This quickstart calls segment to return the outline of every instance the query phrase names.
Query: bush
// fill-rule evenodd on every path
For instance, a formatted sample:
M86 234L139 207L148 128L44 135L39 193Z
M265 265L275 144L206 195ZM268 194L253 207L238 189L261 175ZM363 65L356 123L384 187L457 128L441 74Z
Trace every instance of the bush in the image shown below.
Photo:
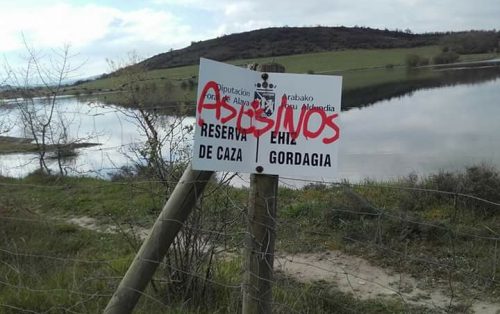
M429 58L425 57L421 57L420 60L420 61L418 65L421 66L425 66L430 64L430 62Z
M490 201L496 203L500 203L500 172L495 168L488 165L477 165L466 168L465 172L447 172L443 171L429 176L421 183L417 183L416 187L469 195ZM463 205L467 208L472 209L475 213L485 216L495 215L500 213L499 207L484 201L471 198L461 198ZM425 194L427 197L412 195L412 201L413 209L421 209L436 201L443 201L448 204L450 196L443 194L437 194L433 195Z
M180 85L180 86L182 90L186 90L188 87L188 83L184 80L183 80Z
M491 166L485 165L467 167L464 177L464 187L465 193L493 202L498 203L500 202L500 175L497 169ZM494 205L479 201L469 200L470 206L486 215L493 215L499 213L500 211L499 207Z
M423 66L427 65L430 63L429 58L420 56L415 54L411 54L406 56L406 64L408 67L412 67Z
M433 62L435 64L447 64L452 63L458 61L459 57L459 56L456 52L450 51L446 52L442 52L435 56L434 55Z
M470 32L460 33L456 34L452 34L444 38L441 43L443 46L443 52L446 47L447 50L456 52L460 54L464 54L485 53L494 51L498 46L498 35L493 31L472 31Z
M415 54L409 54L411 55L407 55L406 60L406 65L409 67L414 67L418 66L420 60L420 56L419 56Z

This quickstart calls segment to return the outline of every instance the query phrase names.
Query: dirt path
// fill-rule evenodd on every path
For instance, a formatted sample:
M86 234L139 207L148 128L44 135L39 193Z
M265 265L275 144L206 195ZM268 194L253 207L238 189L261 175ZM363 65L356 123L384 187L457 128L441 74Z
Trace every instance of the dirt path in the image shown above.
M132 232L129 228L122 230L116 226L100 224L97 220L91 217L85 216L79 217L74 217L67 220L68 223L73 224L85 229L103 233L116 234L122 232ZM149 229L144 228L140 227L134 227L133 234L138 238L144 241L149 233Z
M434 289L424 289L422 282L408 274L392 273L387 269L372 265L365 259L345 254L340 251L327 251L329 252L288 255L278 255L275 261L275 268L295 278L301 282L323 281L336 283L340 291L347 293L352 293L354 297L365 300L379 298L398 298L408 304L418 305L440 309L444 312L450 308L450 297L440 290ZM117 233L121 231L117 228L100 224L92 217L84 217L69 218L68 222L89 230L106 233ZM500 314L500 303L493 303L477 300L459 300L464 304L469 305L473 313L482 314ZM135 228L135 235L144 240L147 236L149 230L142 228ZM453 305L457 304L458 300L454 299Z
M345 254L339 251L330 251L322 253L289 255L278 257L276 261L277 269L282 271L302 282L320 281L335 282L341 291L347 293L352 293L354 297L361 299L384 298L398 298L408 304L418 305L440 309L444 312L450 308L450 297L436 289L422 289L423 284L409 274L393 274L388 270L371 264L365 259ZM470 308L474 313L489 314L500 314L500 303L493 303L476 300L460 300L460 303L471 304ZM459 300L455 299L453 305L457 304Z

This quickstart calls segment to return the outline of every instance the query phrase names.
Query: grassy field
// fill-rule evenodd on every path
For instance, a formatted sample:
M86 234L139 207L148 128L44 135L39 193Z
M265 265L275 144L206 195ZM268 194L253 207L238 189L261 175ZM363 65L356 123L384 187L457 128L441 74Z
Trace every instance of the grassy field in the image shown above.
M379 183L369 182L356 185L335 185L311 184L299 190L281 187L279 193L277 251L288 254L322 252L338 250L369 259L371 263L399 272L410 273L423 281L425 287L440 287L447 290L452 283L458 313L466 313L472 297L496 300L499 290L496 244L500 228L498 206L465 195L472 195L500 203L500 175L497 169L482 166L469 168L460 173L438 173L425 178L408 177L399 181ZM0 306L0 313L15 313L20 309L39 312L48 311L98 312L103 308L130 262L140 242L129 230L150 227L164 202L162 187L155 181L148 181L143 178L123 178L113 181L85 178L55 177L33 174L23 179L0 178ZM231 255L217 255L203 296L179 300L165 293L170 282L162 266L156 275L155 284L147 291L148 297L142 297L137 313L161 312L176 313L236 312L240 308L241 256L238 252L242 244L245 226L241 216L248 197L248 189L210 184L203 202L203 225L196 227L223 234L218 243L232 249ZM362 301L339 291L333 282L319 282L301 283L283 273L277 273L274 291L276 312L345 313L440 313L440 310L408 307L398 300L371 299ZM104 228L115 226L114 233L86 230L67 222L74 217L92 217ZM435 190L450 190L452 194L439 194ZM201 278L205 273L193 273Z
M295 55L228 61L228 63L236 65L245 65L249 63L260 63L276 62L285 66L287 72L292 73L307 73L312 71L314 73L337 73L363 69L378 68L384 68L391 65L396 66L406 66L405 62L408 55L412 54L416 54L422 57L431 58L440 52L440 46L424 46L426 47L386 49L363 49L336 51ZM187 78L198 74L198 66L189 66L170 69L150 71L151 74L155 73L154 77L160 76L159 73L164 73L164 77L183 78ZM488 54L461 55L460 61L469 61L482 60L494 58L500 55L490 53Z
M0 221L1 258L0 269L0 313L7 313L97 313L102 312L119 281L125 272L134 255L134 250L124 239L123 235L104 234L85 230L63 222L57 223L48 219L41 225L39 217L28 212L8 210L1 213L6 216L15 216L18 220ZM368 300L362 301L337 291L334 284L320 283L302 284L278 274L274 290L274 313L287 313L291 310L303 313L398 313L409 308L401 302L395 301ZM241 259L228 260L220 259L215 266L213 280L221 284L211 288L211 298L181 303L164 304L165 298L162 292L165 284L158 278L154 287L148 287L133 313L238 313L241 307L241 295L239 286L241 282ZM432 311L414 308L415 313L432 313ZM189 303L199 304L191 307ZM161 266L158 272L162 272Z
M419 71L413 71L409 75L405 63L406 57L411 54L416 54L423 57L430 58L439 53L440 49L438 46L397 49L365 49L337 51L286 56L271 58L261 58L229 61L228 63L239 65L254 63L278 62L284 65L288 73L309 73L343 75L343 90L366 87L377 84L413 79L417 76L421 78L435 77L437 74L429 69L423 69ZM191 101L195 100L195 88L181 88L182 82L195 81L198 74L198 65L182 67L149 71L145 76L145 81L157 83L160 88L168 81L171 87L169 99L174 100ZM82 84L77 87L79 92L92 91L119 90L122 83L121 78L112 77ZM480 60L495 58L498 54L480 54L474 55L461 56L461 61Z

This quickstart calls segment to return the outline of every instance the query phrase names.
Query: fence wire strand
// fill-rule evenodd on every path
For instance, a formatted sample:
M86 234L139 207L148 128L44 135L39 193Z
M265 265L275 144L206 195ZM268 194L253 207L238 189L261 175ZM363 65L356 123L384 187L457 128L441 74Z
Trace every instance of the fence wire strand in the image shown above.
M279 313L330 312L335 308L342 313L361 313L370 309L369 302L375 302L389 311L418 312L424 308L440 312L452 312L461 306L469 311L476 302L500 309L500 302L494 299L500 292L498 243L500 239L499 200L458 190L449 191L397 182L393 184L311 180L280 177L277 217L269 231L277 234L274 262L275 273L272 282L275 296L271 306ZM33 176L22 179L0 177L0 306L6 313L85 313L102 311L178 181L179 175L162 178L151 178L136 169L130 172L112 161L109 166L104 162L108 153L142 147L146 140L133 140L108 146L86 148L86 152L102 153L100 169L75 171L78 176L74 178ZM245 224L253 219L248 214L248 177L238 173L225 173L213 178L187 222L162 219L182 225L182 231L161 261L146 261L158 264L158 270L147 291L138 291L145 300L139 305L144 313L154 308L166 312L194 307L211 306L212 311L227 312L239 311L243 286L243 274L247 269L242 257L249 231ZM362 259L389 278L389 273L399 274L400 278L413 278L411 283L429 287L420 289L431 295L441 291L441 299L419 297L404 289L402 282L389 282L368 276L322 255L336 252L351 260ZM414 205L426 197L435 199L435 209L423 210L393 201L383 206L376 203L376 192L389 199L396 194ZM129 113L124 109L117 108L91 114L95 120L102 115L118 115L122 131ZM359 281L383 291L390 291L398 300L385 296L369 296L359 288ZM3 167L3 171L20 171L37 160L36 156L13 169ZM269 243L264 242L259 256L265 259ZM302 270L296 272L286 269L291 263ZM165 110L164 106L149 106L147 110ZM346 280L346 289L338 288L340 280ZM300 261L298 256L309 256L311 261ZM77 111L66 110L61 113L78 115ZM314 271L322 275L321 280L313 276ZM196 184L200 181L187 181L184 185ZM441 210L449 210L445 216L439 216ZM225 304L217 303L222 294Z

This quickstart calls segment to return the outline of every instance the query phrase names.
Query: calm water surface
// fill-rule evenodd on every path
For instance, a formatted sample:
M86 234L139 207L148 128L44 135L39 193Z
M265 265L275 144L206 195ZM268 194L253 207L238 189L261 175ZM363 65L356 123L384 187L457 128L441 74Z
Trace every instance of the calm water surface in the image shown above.
M500 78L486 83L456 86L416 91L413 95L379 102L371 106L347 111L342 114L343 133L339 161L340 177L356 181L366 178L381 180L404 176L412 172L423 175L442 170L453 170L479 163L488 163L500 167Z
M145 142L146 138L133 117L134 110L126 109L114 106L104 105L94 99L86 101L71 97L60 97L56 110L67 122L71 139L89 139L85 142L100 143L100 145L88 148L78 149L78 157L64 161L69 174L78 175L82 174L107 178L121 167L134 165L138 158L136 153L138 146ZM5 176L22 177L39 168L35 154L10 154L8 155L0 155L0 174ZM30 137L25 132L18 118L19 112L12 106L8 109L0 110L5 119L15 126L7 135L21 137ZM169 124L173 123L178 124L178 117L164 116L162 123ZM195 119L188 117L179 126L193 125ZM56 162L48 160L49 168L57 172L58 168ZM165 157L169 158L169 152L167 148L163 152ZM180 130L176 127L175 136L180 135ZM189 140L186 145L190 145Z
M367 107L345 111L341 116L342 132L339 161L339 178L357 182L368 178L378 180L395 179L413 172L419 175L424 175L441 170L454 170L480 163L488 163L500 167L500 78L496 80L472 85L461 85L417 91L411 95L379 102ZM130 161L126 155L130 153L130 147L145 140L133 120L125 113L113 106L103 106L80 101L75 98L65 98L58 107L66 118L71 120L70 133L78 137L93 137L88 141L101 143L101 146L81 149L78 157L69 162L70 173L77 174L81 173L106 177L121 166L130 165ZM27 154L0 155L0 174L11 176L23 176L37 168L36 157ZM1 109L3 115L15 119L16 109ZM23 136L23 128L15 127L8 135ZM188 118L183 125L194 124L194 118Z

